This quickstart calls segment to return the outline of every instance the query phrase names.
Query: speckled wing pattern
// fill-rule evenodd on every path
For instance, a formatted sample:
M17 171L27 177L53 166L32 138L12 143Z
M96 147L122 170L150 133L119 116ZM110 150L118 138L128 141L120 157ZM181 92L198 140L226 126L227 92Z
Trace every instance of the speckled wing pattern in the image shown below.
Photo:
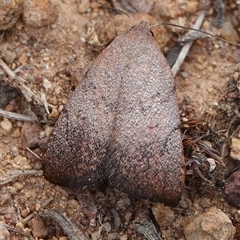
M173 205L177 203L180 197L184 181L184 163L180 129L180 122L172 74L166 61L151 33L149 23L142 22L118 36L93 62L80 85L76 88L59 118L49 139L48 148L43 158L43 166L45 178L56 184L72 188L82 188L93 185L107 178L111 184L118 189L139 198L163 202L169 205Z

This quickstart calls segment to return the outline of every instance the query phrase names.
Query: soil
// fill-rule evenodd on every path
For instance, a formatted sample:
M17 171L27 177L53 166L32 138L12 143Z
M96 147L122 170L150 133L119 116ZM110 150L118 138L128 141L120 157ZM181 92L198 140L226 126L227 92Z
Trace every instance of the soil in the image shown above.
M174 208L133 198L106 185L85 190L78 193L53 185L45 180L41 172L41 162L24 148L27 146L41 156L40 142L49 135L69 96L81 79L91 62L111 40L107 38L101 39L102 34L110 31L117 32L125 30L118 27L116 17L117 13L92 1L53 0L52 5L48 5L48 1L43 1L46 5L39 9L32 5L31 14L27 10L28 1L25 2L25 10L12 28L2 31L0 55L10 69L27 81L26 85L35 93L45 93L47 103L51 105L49 114L33 102L26 102L10 78L0 68L1 88L5 84L13 86L5 87L1 97L12 95L12 100L1 101L4 110L35 116L41 119L41 124L29 123L0 117L1 124L0 141L0 221L6 223L11 239L67 239L67 235L56 221L37 215L44 210L56 210L64 214L90 239L146 239L134 229L133 221L144 222L152 221L163 239L186 239L184 232L185 226L198 214L205 213L211 206L221 209L230 219L236 230L235 239L240 239L240 217L239 208L227 202L223 195L222 188L215 183L224 183L224 174L237 165L239 160L232 160L229 149L231 136L239 137L237 126L231 122L238 116L237 96L230 96L230 83L234 84L237 94L238 89L240 53L240 47L209 36L196 40L175 78L175 83L182 123L183 139L187 168L186 184L179 205ZM203 29L226 38L232 42L239 40L240 30L239 9L235 1L225 1L225 22L229 21L235 30L228 34L221 29L215 28L211 24L217 14L212 3L207 1L191 2L181 7L174 1L158 1L163 3L148 14L157 22L170 22L189 26L193 25L201 9L205 8L206 14ZM167 27L163 30L166 40L160 46L165 55L176 42L179 34L183 35L186 30ZM196 140L199 136L204 144L216 150L217 158L203 151ZM189 162L195 155L200 163L200 175L193 170L194 163ZM216 165L214 171L210 173L206 158L213 158ZM45 6L50 12L44 21L39 21L36 13L43 15ZM119 21L128 27L129 17L124 15L127 20ZM7 182L3 181L14 174L18 175ZM104 1L105 6L112 6L110 2ZM201 174L209 180L204 180ZM23 169L27 174L22 174Z

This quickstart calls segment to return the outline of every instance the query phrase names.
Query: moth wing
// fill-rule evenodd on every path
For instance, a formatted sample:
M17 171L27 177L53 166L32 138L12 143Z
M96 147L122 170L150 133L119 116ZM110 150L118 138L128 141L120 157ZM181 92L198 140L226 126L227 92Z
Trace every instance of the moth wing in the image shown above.
M52 133L49 138L47 150L43 157L43 168L46 179L53 183L72 188L81 188L95 184L105 179L103 168L103 162L106 157L109 140L112 134L114 123L114 119L116 115L116 107L118 104L118 97L121 86L120 73L124 71L125 65L121 64L122 61L126 61L122 48L123 40L122 41L117 37L95 60L85 75L80 85L74 91L55 125Z
M110 183L120 190L140 198L148 199L154 201L161 201L171 205L176 204L180 197L184 180L184 167L182 143L181 138L179 114L175 92L173 78L169 66L159 48L156 42L153 38L148 27L140 24L128 32L125 37L129 42L135 43L127 46L124 50L129 56L129 60L122 75L122 81L113 134L109 147L109 157L106 164L106 170ZM131 53L135 54L131 59Z

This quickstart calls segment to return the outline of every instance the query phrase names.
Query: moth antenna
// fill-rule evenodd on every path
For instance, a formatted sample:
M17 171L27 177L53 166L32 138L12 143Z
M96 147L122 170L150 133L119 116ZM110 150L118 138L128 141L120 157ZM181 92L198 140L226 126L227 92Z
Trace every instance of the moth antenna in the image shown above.
M230 44L236 46L240 47L240 44L229 41L216 35L203 30L197 29L193 27L188 27L172 23L166 22L161 22L163 23L158 23L151 26L152 27L158 26L160 25L167 26L171 26L180 28L188 30L191 30L202 33L202 34L211 36ZM217 3L217 9L218 15L215 22L217 22L213 25L219 28L220 25L220 28L223 24L224 17L221 16L223 16L224 6L221 0L218 0ZM95 2L99 4L104 8L112 10L119 14L125 15L130 18L130 19L136 23L134 19L131 15L126 12L116 8L108 6L96 0Z
M175 24L167 22L161 22L163 23L158 23L151 26L151 27L160 26L158 25L171 26L181 28L183 29L196 31L204 34L207 35L214 37L222 41L238 47L240 46L240 44L236 43L226 40L223 38L216 35L203 30L192 28L194 27L188 27Z

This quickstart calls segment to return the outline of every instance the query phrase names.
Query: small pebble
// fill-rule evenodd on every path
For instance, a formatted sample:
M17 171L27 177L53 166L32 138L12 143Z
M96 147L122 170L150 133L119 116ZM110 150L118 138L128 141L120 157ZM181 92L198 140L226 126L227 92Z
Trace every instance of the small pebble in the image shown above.
M173 221L175 217L173 212L170 207L166 206L163 205L165 204L157 203L152 207L152 211L155 218L157 222L161 228L169 227Z
M41 208L41 206L38 202L35 206L36 211L39 211Z
M124 235L120 237L120 240L128 240L128 239L127 235Z
M88 8L89 10L90 5L90 1L88 0L81 0L78 6L78 12L81 14L87 12Z
M55 94L57 95L61 93L63 89L61 87L57 87L55 90Z
M100 237L100 235L99 231L94 231L96 232L91 232L91 240L98 240Z
M35 124L24 122L21 132L21 143L23 148L30 147L28 148L33 148L38 146L38 143L40 139L40 133L43 129L41 125L36 123Z
M199 214L196 216L192 218L190 218L187 224L184 228L184 232L187 240L200 240L204 239L213 240L233 240L236 232L236 229L227 215L219 209L212 207L207 212Z
M224 196L225 200L234 205L238 207L240 207L240 171L236 171L227 179L226 186L224 190Z
M16 53L9 50L7 50L3 52L3 57L5 61L9 64L12 64L14 60L15 60L17 56Z
M28 216L30 212L29 209L23 209L21 212L21 216L24 218Z
M61 237L60 236L59 240L67 240L69 239L65 236Z
M46 91L52 88L52 84L51 83L48 79L44 79L42 85L43 83L43 87L44 87Z
M46 126L45 130L45 134L47 138L51 133L53 129L54 128L50 126Z
M0 15L1 13L0 22L0 30L8 30L12 28L17 21L18 19L21 15L23 11L23 6L24 0L13 0L11 1L1 1L1 10Z
M231 143L230 147L231 149L230 156L234 159L240 161L240 139L236 137L232 137L231 139Z
M58 17L58 13L54 6L50 3L52 2L48 0L41 1L37 0L25 0L24 3L24 9L22 17L23 21L28 25L35 28L39 28L48 25L54 24L56 21Z
M0 192L0 197L1 195L0 202L0 206L2 206L9 201L11 201L9 200L13 197L12 196L9 190L9 189L4 188L3 186Z
M101 7L101 5L96 2L91 2L90 4L90 8L93 9L97 9Z
M18 128L13 132L12 137L15 138L19 138L21 135L20 129Z
M239 40L239 39L238 35L231 22L229 21L228 21L224 23L222 28L221 31L222 34L225 39L232 42L238 42Z
M106 222L103 224L104 228L105 231L108 235L111 230L111 228L112 228L110 223L108 222Z
M61 113L63 109L64 106L62 105L60 105L58 109L58 112Z
M51 112L52 113L48 116L51 118L58 118L59 114L59 113L56 107L54 105Z
M204 198L200 201L199 205L200 203L201 207L205 208L209 208L211 205L211 203L209 199L205 198Z
M54 97L50 98L50 103L54 105L57 105L58 104L58 100L56 96L52 96Z
M44 61L46 62L49 61L49 57L44 57L43 60Z
M240 73L238 72L234 72L233 77L236 82L239 78Z
M13 189L14 187L15 191L19 191L19 190L23 189L23 184L19 182L14 182L13 185Z
M17 147L15 146L13 146L11 150L13 156L15 157L19 155L19 152Z
M106 239L111 240L119 239L119 237L117 233L108 233L107 237L108 235L108 238Z
M129 206L130 206L131 203L129 198L128 197L124 197L124 198L119 199L117 203L116 204L116 210L124 210Z
M21 170L26 169L24 170L29 169L31 169L32 168L27 158L25 157L23 157L19 155L15 157L14 158L12 164L13 167L17 169L23 169Z
M5 223L10 224L11 224L15 225L18 220L18 216L17 212L9 212L5 214L4 217Z
M28 57L26 52L23 52L19 58L18 61L22 64L20 65L26 66L28 62Z
M55 29L57 26L57 24L52 24L51 27L53 29Z
M3 130L3 134L7 135L12 129L13 126L10 120L6 118L5 117L3 121L1 121L0 125Z
M95 219L91 219L90 222L90 226L92 227L96 227L96 220Z
M17 229L24 230L24 226L25 227L23 223L24 222L17 222L15 226L16 226Z
M31 227L32 233L35 238L45 238L48 234L47 228L46 227L42 218L36 217L31 220Z
M10 234L7 228L6 227L5 223L1 221L0 224L0 240L10 240Z

